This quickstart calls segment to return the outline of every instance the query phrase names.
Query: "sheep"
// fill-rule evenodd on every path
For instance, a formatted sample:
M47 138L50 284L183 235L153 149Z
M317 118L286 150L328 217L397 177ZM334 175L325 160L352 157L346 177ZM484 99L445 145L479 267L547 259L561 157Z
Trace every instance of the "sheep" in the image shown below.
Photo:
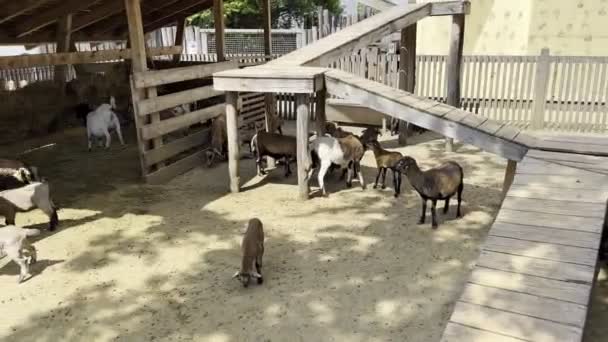
M114 97L110 97L110 104L106 103L102 104L93 111L87 114L86 120L88 144L88 150L91 151L92 140L96 137L106 136L105 148L109 148L111 141L111 137L109 133L110 129L115 129L122 145L124 145L124 141L122 136L120 123L116 114L113 110L116 106Z
M256 157L256 164L258 176L266 174L261 165L262 157L267 156L277 159L284 158L285 172L285 177L287 177L291 174L290 165L290 161L296 158L297 154L297 147L296 138L292 136L283 135L261 131L254 135L251 141L251 149Z
M378 171L373 188L376 189L380 175L382 174L382 183L381 188L385 190L385 180L387 169L391 170L393 175L394 189L394 197L396 198L400 195L401 179L401 172L396 171L395 167L397 163L404 156L400 153L395 151L390 151L383 149L377 140L368 143L368 145L373 151Z
M58 223L57 209L50 196L49 184L45 182L34 182L19 188L2 191L0 193L0 216L4 216L7 225L15 225L16 212L24 212L39 208L49 217L49 230L54 231Z
M337 138L325 136L318 137L308 145L309 147L314 169L319 162L320 164L318 175L318 182L324 196L328 196L324 184L324 177L332 163L338 165L342 168L347 168L348 174L346 183L347 187L352 187L352 175L350 165L352 161L352 171L358 172L358 176L362 189L366 189L363 177L360 170L360 160L362 159L365 149L358 137L350 135L343 138ZM308 176L311 177L312 168Z
M207 167L211 167L217 156L223 160L226 158L227 152L227 137L226 122L226 118L224 114L223 114L213 119L211 126L211 149L206 151L205 151L207 163Z
M6 256L20 266L20 274L18 278L18 283L20 283L27 278L31 276L29 272L29 265L36 262L37 253L35 247L28 242L27 237L30 236L35 236L40 234L40 230L36 229L26 229L12 225L9 225L0 229L0 257Z
M431 211L432 217L432 228L435 229L439 226L436 221L436 204L437 200L445 200L444 214L448 212L450 199L456 192L458 204L456 217L461 217L461 205L463 186L463 180L464 176L462 167L457 162L449 161L437 167L425 171L421 171L415 159L411 157L405 157L396 163L395 169L399 172L405 173L410 183L419 194L422 200L422 214L418 223L422 225L425 221L425 217L427 200L431 199L432 203Z
M17 160L4 159L0 159L0 191L21 187L34 181L38 181L40 180L37 169L36 167L27 165L27 164Z
M241 247L242 252L241 267L233 276L233 278L238 278L244 287L248 287L251 277L257 278L257 284L263 284L262 268L264 249L264 235L262 222L257 218L253 218L249 220L242 242Z

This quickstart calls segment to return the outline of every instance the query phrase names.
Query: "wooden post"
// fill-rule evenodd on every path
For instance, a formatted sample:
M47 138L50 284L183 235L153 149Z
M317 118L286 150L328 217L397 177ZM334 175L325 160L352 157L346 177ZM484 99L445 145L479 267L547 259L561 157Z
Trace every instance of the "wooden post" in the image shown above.
M270 56L272 56L272 48L271 25L271 11L270 0L262 0L262 7L263 15L262 22L263 20L264 42L264 52L266 57L266 61L270 60Z
M324 89L316 92L315 102L315 106L316 132L318 137L323 136L325 133L326 115L325 111L326 101L326 90Z
M517 162L512 160L508 160L508 163L505 172L505 176L503 185L503 189L502 193L504 198L513 182L515 175L517 164Z
M216 46L217 62L221 62L226 60L225 55L224 19L223 0L213 0L214 25L215 29L215 40Z
M240 154L239 150L238 121L237 114L238 102L238 92L226 92L226 120L227 128L228 150L228 162L230 181L230 189L232 193L238 193L240 190L239 165Z
M400 60L399 65L399 89L414 93L415 90L416 54L417 25L413 24L401 30L399 55ZM409 123L400 120L399 125L398 143L401 145L406 145L410 130Z
M276 100L273 93L266 93L264 98L265 102L265 127L267 132L274 133L276 128L276 115L275 108ZM266 159L268 168L274 168L276 165L275 159L268 156Z
M307 166L309 152L308 151L308 135L309 113L308 94L296 94L296 103L297 109L296 113L297 117L297 133L296 137L297 141L297 161L298 175L299 199L304 200L309 199L309 187L306 168Z
M72 16L73 15L69 14L59 19L57 23L56 40L57 45L56 50L57 53L64 52L68 52L71 47L71 36L72 20ZM64 83L66 80L67 71L69 67L68 65L57 65L55 67L54 80L57 82Z
M182 50L179 55L178 53L173 56L173 62L177 63L181 60L181 55L184 51L184 34L186 23L186 17L184 17L177 20L177 28L175 37L174 46L182 46Z
M550 50L547 48L543 48L539 57L536 70L533 99L533 109L531 121L531 127L534 129L542 129L544 126L544 118L546 103L547 90L549 81L550 65Z
M464 39L465 19L465 14L452 15L452 22L451 35L447 65L447 93L446 104L456 107L460 107L460 80ZM446 138L446 152L453 152L453 138Z

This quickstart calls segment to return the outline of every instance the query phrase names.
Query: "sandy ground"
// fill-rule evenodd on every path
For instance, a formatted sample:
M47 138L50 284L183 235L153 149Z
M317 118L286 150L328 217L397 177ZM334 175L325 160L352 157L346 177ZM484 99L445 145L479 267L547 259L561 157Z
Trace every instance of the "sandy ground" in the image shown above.
M139 183L133 132L129 135L127 149L114 144L110 151L86 152L83 129L76 129L62 134L0 148L0 155L11 156L37 146L55 144L26 154L22 158L37 165L51 181L56 202L61 206L61 226L54 234L46 231L34 242L39 251L39 262L32 267L34 277L17 286L18 266L0 259L0 339L7 341L148 341L153 340L246 341L438 341L483 240L499 206L505 161L469 146L459 146L455 154L443 153L443 141L429 135L418 136L419 144L398 149L417 158L425 168L451 158L461 163L465 169L464 218L454 220L455 208L447 216L439 215L441 226L434 232L428 224L416 225L421 203L407 181L402 185L402 198L392 198L392 180L386 190L361 189L356 182L351 190L337 179L337 172L329 181L330 197L297 202L296 176L285 179L279 170L264 178L255 177L253 160L241 161L242 193L228 194L227 164L208 169L200 167L162 186L146 186ZM266 234L265 284L244 289L232 276L239 266L239 246L245 221L255 216L263 220ZM17 216L18 225L45 227L47 219L38 211ZM368 183L375 178L374 158L369 151L364 158L363 172ZM383 146L396 147L396 142L388 137Z

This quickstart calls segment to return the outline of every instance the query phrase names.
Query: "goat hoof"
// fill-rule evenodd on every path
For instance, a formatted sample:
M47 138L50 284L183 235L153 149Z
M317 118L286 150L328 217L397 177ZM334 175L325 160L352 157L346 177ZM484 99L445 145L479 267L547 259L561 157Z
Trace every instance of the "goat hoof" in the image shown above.
M347 181L346 186L347 188L351 188L352 187L352 183L348 183Z
M420 225L425 223L425 221L424 220L420 220L416 223Z
M397 193L395 193L394 196L396 198L398 198L399 194Z
M383 189L383 190L387 187L383 185L382 187L381 185L381 189Z
M438 227L438 225L436 224L432 224L432 229L437 229Z
M263 284L263 277L261 277L257 279L257 283L259 284Z
M377 187L377 185L375 185L374 184L373 189L376 189Z

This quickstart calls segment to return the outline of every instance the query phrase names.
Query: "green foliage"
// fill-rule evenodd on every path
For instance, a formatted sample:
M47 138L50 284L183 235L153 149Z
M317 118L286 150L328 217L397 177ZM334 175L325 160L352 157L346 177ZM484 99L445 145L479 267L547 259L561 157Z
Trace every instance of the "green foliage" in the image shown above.
M313 16L316 12L318 6L328 9L331 14L336 15L341 14L340 0L271 0L271 9L272 27L279 28L290 26L291 21L300 21L304 18ZM224 10L226 25L229 28L260 28L262 25L262 16L261 3L257 0L226 0L224 3ZM213 28L213 15L211 9L190 16L189 19L190 24L205 28Z

